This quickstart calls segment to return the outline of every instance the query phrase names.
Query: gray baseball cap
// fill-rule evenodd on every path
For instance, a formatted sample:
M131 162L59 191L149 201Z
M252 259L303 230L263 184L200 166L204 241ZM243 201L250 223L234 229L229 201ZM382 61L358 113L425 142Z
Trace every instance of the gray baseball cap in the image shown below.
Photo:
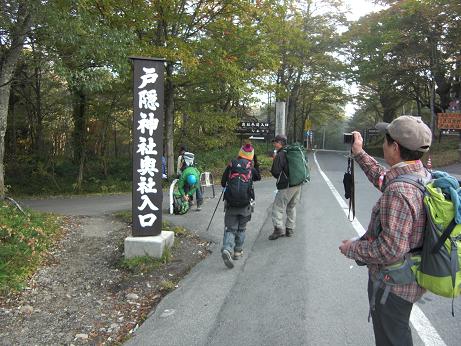
M286 144L287 142L287 137L285 135L279 134L280 135L276 135L275 138L271 141L274 142L278 142L282 144Z
M381 131L386 132L399 144L407 149L414 151L427 152L431 144L432 138L432 133L430 129L419 117L410 116L401 116L395 119L390 123L383 122L376 124L375 128Z

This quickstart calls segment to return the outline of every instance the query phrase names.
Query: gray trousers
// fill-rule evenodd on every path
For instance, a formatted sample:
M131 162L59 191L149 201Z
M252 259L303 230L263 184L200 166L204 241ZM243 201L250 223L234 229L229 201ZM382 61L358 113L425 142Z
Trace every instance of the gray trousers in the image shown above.
M231 254L235 251L242 251L245 238L245 232L247 223L251 220L251 208L249 205L244 207L231 207L226 204L225 209L226 209L225 213L224 222L225 227L224 231L223 244L221 251L228 250Z
M385 304L380 304L380 300L384 292L384 289L379 289L376 298L375 310L371 310L371 314L375 339L375 344L378 346L412 346L413 342L411 333L411 329L409 325L410 316L413 304L392 293L389 294ZM369 278L368 287L368 298L371 299L373 288L373 283Z
M296 222L296 205L300 199L301 194L302 184L297 186L291 187L277 191L273 205L272 212L272 222L274 227L279 228L284 230L285 228L283 224L283 218L285 211L287 216L286 223L286 228L294 229Z

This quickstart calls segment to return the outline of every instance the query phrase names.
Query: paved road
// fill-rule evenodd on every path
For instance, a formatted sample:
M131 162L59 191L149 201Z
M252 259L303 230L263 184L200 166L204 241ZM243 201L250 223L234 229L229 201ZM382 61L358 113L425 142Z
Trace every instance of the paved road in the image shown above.
M126 345L344 345L370 345L374 343L371 323L367 323L368 305L366 298L367 271L339 254L338 246L341 240L355 236L357 224L366 227L372 206L379 193L368 184L360 170L356 170L357 206L357 220L354 224L347 220L344 210L325 181L322 172L342 197L342 176L346 163L343 153L317 152L318 167L312 158L312 182L304 187L302 199L299 206L295 237L270 242L267 238L272 228L269 216L270 205L273 199L274 181L269 179L256 184L257 209L248 228L244 258L230 271L222 262L219 252L223 229L223 214L220 206L209 232L204 231L217 201L212 199L207 200L201 212L192 211L183 216L163 215L167 219L196 231L199 235L215 242L214 252L192 270L173 292L166 296ZM456 318L451 318L451 300L429 295L416 305L412 315L412 327L415 345L458 345L456 332L459 328L460 300L455 301ZM52 203L61 207L68 202L72 207L72 212L95 213L99 207L104 212L115 209L126 209L130 202L130 195L111 197L96 197L82 199L85 209L75 199L50 202L46 207L53 209Z

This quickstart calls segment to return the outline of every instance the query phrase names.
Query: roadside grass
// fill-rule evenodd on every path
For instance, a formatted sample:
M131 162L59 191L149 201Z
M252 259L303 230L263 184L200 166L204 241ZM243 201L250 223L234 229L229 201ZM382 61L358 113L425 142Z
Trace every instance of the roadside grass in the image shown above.
M62 220L59 218L50 214L26 211L26 215L22 214L17 208L0 200L0 294L7 294L8 292L21 290L24 286L27 280L42 262L47 251L55 242L62 233Z
M162 257L158 259L147 256L143 256L126 259L122 259L119 263L119 267L132 273L136 274L143 273L147 273L152 271L160 267L161 265L169 263L171 260L172 256L170 248L165 247Z
M433 167L441 167L445 166L459 162L460 158L459 149L460 140L458 136L454 137L444 138L439 142L438 140L433 143L429 152L425 154L423 158L423 162L426 163L430 154Z
M123 210L114 213L114 216L118 218L119 220L128 224L131 224L132 222L132 211L130 210Z

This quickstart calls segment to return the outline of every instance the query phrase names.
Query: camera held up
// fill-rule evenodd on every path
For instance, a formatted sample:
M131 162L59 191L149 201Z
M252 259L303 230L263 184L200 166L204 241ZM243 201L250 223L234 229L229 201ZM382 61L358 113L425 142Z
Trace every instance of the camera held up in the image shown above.
M353 133L345 133L343 134L344 138L344 144L353 144L354 142L354 137Z

